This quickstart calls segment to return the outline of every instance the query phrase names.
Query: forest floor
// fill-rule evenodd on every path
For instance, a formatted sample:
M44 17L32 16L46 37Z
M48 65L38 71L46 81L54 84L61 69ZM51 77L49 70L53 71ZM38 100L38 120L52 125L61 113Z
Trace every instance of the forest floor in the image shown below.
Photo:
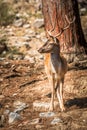
M33 23L37 18L35 17L41 16L41 20L42 18L41 14L42 15L40 11L38 11L38 15L29 13L30 17L29 19L29 23L24 23L24 25L20 26L22 22L18 21L20 23L14 23L17 25L10 25L4 28L3 27L0 29L5 30L5 32L8 37L8 42L9 52L5 52L5 50L0 56L0 129L3 130L40 130L87 130L87 69L85 68L75 69L69 70L65 76L64 87L64 101L66 109L66 111L65 112L61 112L56 97L55 100L57 103L53 112L54 113L49 113L49 111L47 107L45 110L46 103L48 103L49 105L50 100L50 96L47 95L51 92L51 91L46 74L45 74L43 62L43 56L39 54L38 54L37 50L41 45L42 44L41 37L43 41L45 37L45 33L43 28L36 29L36 27L32 28L34 24ZM82 23L83 28L86 40L87 40L87 15L81 17ZM15 114L19 114L20 118L15 118L11 123L9 120L11 112ZM15 113L16 105L19 103L24 103L25 105L20 108L20 104L18 107L21 109L16 112ZM44 103L45 105L41 107L42 106L39 105ZM46 115L47 113L48 111L48 116ZM32 6L30 9L32 10ZM13 115L12 120L14 117ZM36 107L35 105L36 102ZM52 116L50 115L53 114Z
M67 72L65 79L64 98L66 106L66 111L65 112L61 112L59 108L59 105L56 106L54 111L55 115L56 116L50 117L40 117L40 113L42 112L46 112L45 110L35 109L34 110L33 103L37 101L40 102L50 102L50 97L45 96L51 91L48 82L46 75L45 75L43 67L41 67L33 68L29 61L10 61L6 61L0 62L0 85L1 83L0 90L0 104L1 112L4 113L8 109L11 113L14 109L13 103L19 101L26 103L28 107L21 111L20 110L21 119L10 124L8 122L8 116L5 115L5 119L1 128L3 130L17 130L15 129L22 130L33 130L37 129L52 130L86 130L87 128L87 69L85 70L72 70ZM51 123L54 118L58 118L62 121L58 123L53 125ZM33 123L32 125L33 119L39 119L38 123ZM70 94L70 88L68 87L72 87L71 92Z

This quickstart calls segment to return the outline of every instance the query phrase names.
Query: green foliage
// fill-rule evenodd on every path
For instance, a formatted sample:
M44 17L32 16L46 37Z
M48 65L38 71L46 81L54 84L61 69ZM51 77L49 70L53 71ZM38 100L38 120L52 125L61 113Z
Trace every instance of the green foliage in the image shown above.
M15 15L13 9L12 9L10 4L5 2L2 0L0 0L0 25L4 25L5 26L13 22Z
M7 44L7 37L6 36L2 36L1 38L0 36L0 44Z

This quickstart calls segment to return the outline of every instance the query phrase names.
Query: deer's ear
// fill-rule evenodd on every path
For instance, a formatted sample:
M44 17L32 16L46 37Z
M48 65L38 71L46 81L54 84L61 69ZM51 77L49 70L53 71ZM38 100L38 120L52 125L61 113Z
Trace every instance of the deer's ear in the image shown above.
M54 40L55 44L59 45L59 40L56 38L54 38Z

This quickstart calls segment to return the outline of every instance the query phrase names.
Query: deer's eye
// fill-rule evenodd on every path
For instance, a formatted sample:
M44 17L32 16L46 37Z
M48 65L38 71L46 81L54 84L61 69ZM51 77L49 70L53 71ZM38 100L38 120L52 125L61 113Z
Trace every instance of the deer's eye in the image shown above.
M50 44L49 43L48 48L52 48L53 46L54 45Z

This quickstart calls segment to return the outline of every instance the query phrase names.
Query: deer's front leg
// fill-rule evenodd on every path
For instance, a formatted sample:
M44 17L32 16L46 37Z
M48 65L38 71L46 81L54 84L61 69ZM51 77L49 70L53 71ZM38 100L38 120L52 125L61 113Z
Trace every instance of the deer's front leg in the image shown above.
M51 93L52 91L51 99L50 106L49 110L52 111L54 110L54 101L55 89L55 74L52 74L51 81L50 79L51 83Z
M61 107L61 103L60 90L60 82L58 82L57 85L57 100L58 98L60 109Z
M63 98L63 82L61 80L60 85L60 94L61 104L60 102L61 110L64 111L65 110Z

